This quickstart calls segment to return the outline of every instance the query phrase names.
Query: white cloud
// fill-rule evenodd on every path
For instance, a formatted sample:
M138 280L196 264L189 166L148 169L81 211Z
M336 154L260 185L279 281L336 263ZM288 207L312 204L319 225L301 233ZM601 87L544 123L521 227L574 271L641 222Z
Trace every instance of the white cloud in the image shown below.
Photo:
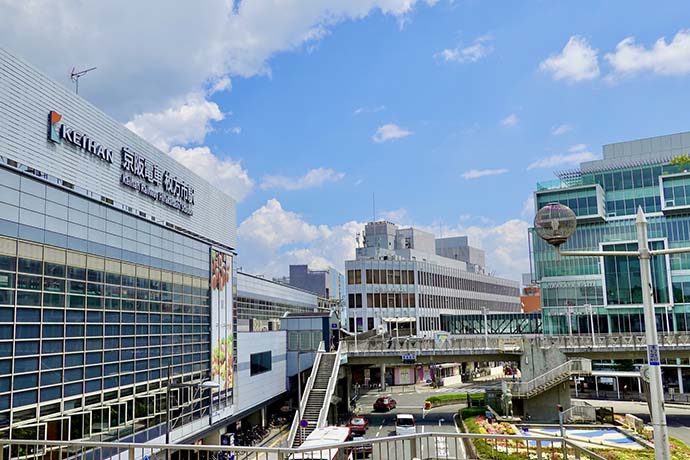
M383 105L378 105L380 106L368 107L360 107L354 110L353 115L358 115L364 113L376 113L385 110L385 106Z
M493 48L489 42L491 41L491 36L485 35L475 39L472 44L466 47L458 46L454 48L447 48L434 55L435 58L443 60L447 62L470 63L476 62L489 54L493 51Z
M554 136L559 136L567 133L572 131L574 129L572 125L568 124L562 124L560 125L552 128L551 133Z
M569 152L581 152L587 149L587 145L582 143L581 144L577 144L570 147L568 149Z
M320 167L320 168L311 169L302 176L295 178L277 175L267 175L262 178L261 189L268 190L277 188L291 191L323 186L326 182L336 182L342 179L346 175L333 169Z
M592 153L586 150L586 144L578 144L568 148L569 154L555 154L535 161L528 166L526 170L530 170L538 168L552 168L557 166L577 164L587 161L595 160L597 157Z
M213 83L209 89L209 94L214 94L218 92L229 91L232 87L231 79L227 76L222 76Z
M333 266L343 272L345 260L354 258L354 251L356 246L355 235L363 230L364 224L352 221L339 225L315 225L307 222L298 214L284 209L278 200L270 199L240 224L238 231L239 245L242 249L239 254L238 262L246 272L275 276L286 274L289 264L305 263L317 267Z
M523 203L523 206L521 212L521 217L529 221L532 221L534 217L535 212L534 211L535 203L534 199L534 195L530 195Z
M503 127L509 127L517 125L519 122L519 117L514 112L503 119L501 120L499 124Z
M571 82L575 82L594 79L598 77L600 73L598 62L598 51L592 48L584 37L575 35L571 36L561 53L552 55L540 64L540 70L550 73L555 80L565 80Z
M372 137L372 140L376 143L382 143L390 140L394 140L406 137L412 134L412 132L392 123L388 123L379 127L376 132Z
M186 148L177 146L172 148L169 155L191 170L211 183L238 201L242 201L249 193L254 186L254 182L250 177L247 170L243 168L240 162L229 159L220 159L212 153L210 149L205 146L190 148Z
M163 151L168 151L172 145L185 145L191 143L202 143L207 133L211 131L211 122L223 120L224 115L216 103L206 100L202 94L193 93L166 110L156 113L150 112L136 115L132 120L125 124L127 128L144 138Z
M364 223L354 221L331 225L318 225L307 222L301 215L283 208L278 200L270 199L241 223L238 230L239 252L238 264L247 272L261 274L268 277L286 275L289 264L305 263L319 267L332 266L342 271L346 261L355 257L356 234L363 231ZM525 220L511 219L499 224L492 223L490 219L480 218L477 224L469 224L461 220L457 226L441 228L444 236L468 235L471 243L486 250L487 266L497 275L519 280L522 273L528 271L529 265L527 242L527 230L530 226ZM406 218L407 214L403 209L383 212L390 217ZM438 224L416 227L435 233L439 230Z
M392 210L385 210L378 213L378 218L400 225L408 225L409 218L407 209L403 208L399 208Z
M228 132L235 134L240 134L242 130L242 128L238 126L233 126L228 129Z
M131 0L88 2L69 0L51 3L49 9L43 0L0 0L3 23L0 33L0 41L4 48L22 57L67 86L67 68L97 66L98 70L89 74L80 84L80 93L120 120L128 120L136 113L159 112L167 107L170 101L192 92L220 89L217 84L228 76L250 77L270 74L269 59L277 53L301 48L319 40L340 22L364 18L375 10L403 22L420 2L415 0L370 0L325 2L319 1L285 0L278 4L274 0L175 2L173 8L168 0Z
M606 54L605 59L613 68L614 76L628 76L644 72L651 72L658 75L671 76L677 76L690 74L690 30L680 30L670 43L666 43L665 38L659 38L649 50L642 45L637 45L633 37L628 37L617 44L615 52Z
M508 172L509 169L501 168L499 169L482 169L480 170L476 169L472 169L465 172L461 175L465 179L473 179L480 178L486 176L491 176L504 174Z

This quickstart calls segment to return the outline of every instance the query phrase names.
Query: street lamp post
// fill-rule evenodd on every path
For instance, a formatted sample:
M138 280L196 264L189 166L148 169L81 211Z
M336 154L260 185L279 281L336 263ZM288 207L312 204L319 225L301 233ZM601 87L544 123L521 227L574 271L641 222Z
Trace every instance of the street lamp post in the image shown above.
M539 210L535 216L534 225L537 234L548 243L554 245L561 256L588 257L620 256L625 257L638 257L640 261L641 281L643 298L647 355L650 371L650 391L652 423L654 431L655 460L671 460L670 449L664 403L658 340L652 293L653 291L650 261L652 256L685 253L690 252L690 247L655 250L649 250L647 227L647 220L641 207L638 208L636 220L638 247L637 251L561 251L560 247L575 231L577 223L575 213L567 207L558 203L550 203Z

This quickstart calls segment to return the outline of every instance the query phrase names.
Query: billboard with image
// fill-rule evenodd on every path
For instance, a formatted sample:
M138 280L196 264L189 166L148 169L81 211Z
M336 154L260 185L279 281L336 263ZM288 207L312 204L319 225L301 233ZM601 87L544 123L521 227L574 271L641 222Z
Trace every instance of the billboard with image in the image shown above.
M232 279L232 255L212 248L211 253L211 330L211 380L218 384L214 398L214 410L223 412L232 407L233 397L233 370L234 358L233 354L234 346L233 328Z

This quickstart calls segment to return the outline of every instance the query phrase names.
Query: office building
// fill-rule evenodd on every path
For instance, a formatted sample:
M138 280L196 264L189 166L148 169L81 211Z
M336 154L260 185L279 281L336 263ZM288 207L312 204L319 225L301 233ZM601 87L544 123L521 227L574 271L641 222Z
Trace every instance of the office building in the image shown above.
M559 172L557 180L538 184L535 199L536 209L552 202L559 202L571 208L577 217L577 231L563 246L563 250L632 250L637 248L635 215L639 206L643 208L649 223L648 230L652 249L690 246L690 175L688 166L668 164L676 157L690 150L690 132L675 134L605 145L602 159L582 163L578 169ZM532 233L531 238L534 277L541 289L545 334L591 333L591 323L597 333L643 332L644 326L639 260L632 257L558 257L554 249ZM690 254L653 257L652 268L657 327L659 331L687 330L690 298Z
M381 327L398 333L428 335L441 330L440 314L479 312L484 308L493 311L520 311L518 282L482 274L478 267L483 267L483 252L468 246L466 239L458 238L435 239L433 234L415 228L399 229L394 223L379 221L366 224L361 246L356 249L356 259L345 262L347 277L347 307L344 317L350 330L364 331ZM462 258L471 259L472 269L468 269L468 263ZM469 249L463 253L462 248Z
M329 267L325 269L317 270L310 269L307 265L289 265L289 278L286 280L289 285L311 292L315 293L324 299L335 301L343 301L345 288L344 276L333 267Z

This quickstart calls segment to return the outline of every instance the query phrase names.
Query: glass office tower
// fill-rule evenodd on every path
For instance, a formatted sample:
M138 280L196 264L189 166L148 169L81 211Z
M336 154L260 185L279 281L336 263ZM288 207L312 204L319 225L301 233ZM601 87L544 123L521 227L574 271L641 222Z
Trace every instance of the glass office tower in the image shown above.
M672 159L690 150L690 132L607 145L603 146L603 159L582 163L578 169L557 173L558 180L538 184L535 199L536 210L551 202L558 202L570 207L576 213L578 226L576 232L563 246L563 250L631 250L637 248L635 215L639 206L645 211L649 224L650 249L690 246L690 168L670 165ZM541 285L544 331L548 334L591 333L591 323L598 333L639 332L644 330L639 260L631 257L558 257L555 249L530 232L533 278ZM658 256L652 259L653 296L656 307L657 328L661 331L688 330L688 306L690 302L690 254Z
M232 259L235 242L235 201L83 100L0 48L0 276L0 437L67 440L163 440L166 408L170 402L174 428L185 426L186 435L208 427L209 391L200 391L197 384L211 379L222 385L213 393L214 407L223 417L232 414L233 331L232 320ZM186 387L173 389L171 402L166 401L169 368L173 379ZM227 347L219 364L210 347L218 342ZM174 430L172 441L182 439Z

